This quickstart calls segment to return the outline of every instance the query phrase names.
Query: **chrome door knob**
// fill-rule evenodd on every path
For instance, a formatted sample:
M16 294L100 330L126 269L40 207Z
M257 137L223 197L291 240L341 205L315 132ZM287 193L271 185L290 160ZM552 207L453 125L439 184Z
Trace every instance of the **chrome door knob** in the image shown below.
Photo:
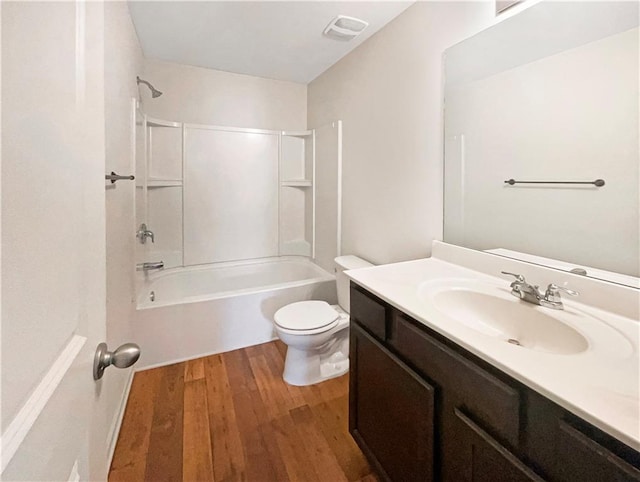
M139 346L133 343L125 343L112 352L108 351L107 343L101 343L97 346L94 358L93 373L94 380L98 380L102 378L105 368L112 365L118 368L127 368L136 363L140 356L140 350Z

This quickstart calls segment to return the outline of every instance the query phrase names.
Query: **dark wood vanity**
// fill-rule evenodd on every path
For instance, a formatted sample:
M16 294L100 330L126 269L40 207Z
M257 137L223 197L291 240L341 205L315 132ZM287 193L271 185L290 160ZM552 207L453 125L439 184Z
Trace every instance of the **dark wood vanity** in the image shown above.
M351 286L350 391L349 424L350 432L383 480L402 482L419 481L542 481L640 481L640 453L598 429L380 299L352 281Z

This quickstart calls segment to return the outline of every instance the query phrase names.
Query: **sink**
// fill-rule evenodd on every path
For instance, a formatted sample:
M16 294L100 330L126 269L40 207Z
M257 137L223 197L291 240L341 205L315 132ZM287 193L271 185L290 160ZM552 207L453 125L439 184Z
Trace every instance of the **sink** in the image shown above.
M589 346L587 339L578 331L554 317L548 315L534 305L527 305L515 298L512 300L484 292L468 289L446 289L432 293L430 297L437 310L449 317L482 334L501 339L508 343L533 350L558 354L576 354L587 350Z
M418 289L419 296L440 314L448 319L461 324L480 334L498 339L516 346L536 351L562 355L579 354L589 349L589 342L585 336L570 324L563 322L562 318L571 318L573 314L542 307L522 301L510 294L510 290L499 286L465 280L440 281L423 283Z

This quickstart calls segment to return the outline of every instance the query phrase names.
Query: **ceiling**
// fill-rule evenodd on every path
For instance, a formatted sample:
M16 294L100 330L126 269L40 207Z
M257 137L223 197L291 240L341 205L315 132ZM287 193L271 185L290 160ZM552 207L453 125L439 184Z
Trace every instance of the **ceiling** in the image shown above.
M410 6L413 1L401 2L361 1L353 2L320 1L316 2L302 1L274 2L228 1L193 2L187 1L129 1L129 8L145 57L184 64L275 79L306 83L310 82ZM329 22L338 14L355 17L366 21L370 24L356 39L346 42L328 38L321 34Z

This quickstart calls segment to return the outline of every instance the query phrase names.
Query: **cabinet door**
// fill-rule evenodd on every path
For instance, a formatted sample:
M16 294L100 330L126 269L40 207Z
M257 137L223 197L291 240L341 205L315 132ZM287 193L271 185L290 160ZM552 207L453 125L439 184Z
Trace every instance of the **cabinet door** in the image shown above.
M397 482L429 481L434 479L434 389L354 323L351 328L350 418L350 432L383 478Z
M640 467L632 465L580 431L564 421L559 421L559 438L557 450L558 466L560 473L560 480L567 481L579 480L586 482L592 481L631 482L640 481Z
M519 482L542 481L543 479L521 461L507 449L499 443L459 409L455 408L453 412L456 439L455 454L446 454L450 461L455 460L455 474L449 471L447 479L455 480L457 482L469 481L478 482Z

